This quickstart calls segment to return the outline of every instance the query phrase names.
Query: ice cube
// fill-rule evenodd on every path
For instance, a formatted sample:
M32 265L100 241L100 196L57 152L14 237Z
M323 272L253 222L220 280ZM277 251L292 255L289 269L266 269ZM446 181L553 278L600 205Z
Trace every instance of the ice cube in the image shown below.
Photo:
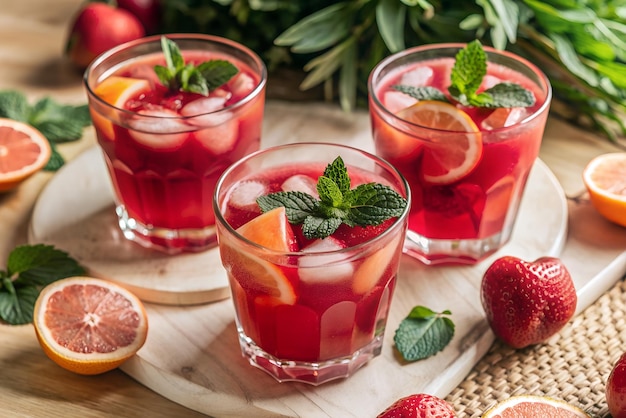
M512 108L497 108L485 119L481 122L481 127L486 130L491 130L511 126L523 120L528 114L527 108L517 107Z
M130 70L130 77L135 78L144 79L148 81L152 90L156 85L160 85L161 83L152 66L147 64L141 64L139 65L134 65Z
M215 126L211 126L201 129L194 133L194 137L207 149L214 155L220 155L233 150L237 142L239 131L239 125L237 120L233 119L229 119L224 122Z
M236 96L241 97L245 97L253 91L255 87L255 83L253 78L249 75L240 71L234 78L230 80L228 84L232 92Z
M288 178L282 183L281 188L284 191L296 191L303 192L315 197L318 197L316 181L312 178L308 176L299 174Z
M236 186L230 193L229 204L234 207L240 209L246 209L257 205L256 200L259 197L269 193L266 185L257 181L244 181L236 185Z
M145 146L156 149L172 149L180 147L188 136L188 132L193 128L180 120L180 114L165 108L154 108L139 111L137 116L130 118L127 122L129 126L129 132L135 141Z
M197 126L217 126L233 118L232 112L219 110L224 108L227 97L223 96L210 96L204 98L198 99L188 103L181 110L182 115L190 118L186 121L190 124Z
M385 93L383 99L385 107L392 113L396 113L415 104L418 100L402 92L393 90Z
M434 72L432 68L427 66L422 66L405 73L402 76L399 84L412 86L416 87L420 87L429 85L432 79Z
M302 249L302 252L309 253L328 253L300 257L298 273L301 280L306 283L327 282L338 282L351 279L354 272L353 263L347 260L348 255L343 253L331 253L347 247L343 242L333 237L329 237L322 239L318 239Z

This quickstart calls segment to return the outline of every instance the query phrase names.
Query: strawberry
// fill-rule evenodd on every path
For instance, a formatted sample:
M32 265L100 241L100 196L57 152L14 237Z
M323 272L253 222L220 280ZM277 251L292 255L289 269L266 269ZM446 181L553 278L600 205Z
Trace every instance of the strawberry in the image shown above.
M379 415L377 418L452 418L456 417L453 407L446 401L435 396L424 394L415 394L400 399L394 403Z
M626 417L626 354L624 352L615 364L607 380L605 392L606 399L611 416L615 418L621 418Z
M514 348L521 348L542 342L559 331L571 318L575 312L577 301L576 289L569 273L564 265L559 259L551 257L542 257L533 262L528 262L512 256L505 256L494 261L484 274L481 286L481 301L488 321L496 336Z
M66 53L70 60L77 68L84 69L95 57L113 47L125 42L143 37L145 33L143 25L133 14L126 10L116 8L104 3L88 3L79 11L72 24L66 46Z

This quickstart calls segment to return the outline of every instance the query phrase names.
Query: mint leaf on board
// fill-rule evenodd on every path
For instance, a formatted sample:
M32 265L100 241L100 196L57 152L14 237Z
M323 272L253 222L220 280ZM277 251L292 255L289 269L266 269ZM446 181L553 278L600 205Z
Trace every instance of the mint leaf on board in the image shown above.
M40 131L49 142L52 149L52 156L43 170L50 171L55 171L64 164L64 159L57 151L55 144L79 140L82 136L84 128L92 123L87 105L62 105L48 97L42 98L32 106L28 102L26 96L20 92L11 90L0 91L0 117L8 118L28 124Z
M440 313L435 312L428 308L423 306L415 306L406 318L402 320L394 336L394 341L397 349L406 361L415 361L427 358L434 355L445 348L454 336L455 325L448 316L452 314L448 309Z
M471 107L499 108L528 107L534 105L535 101L534 94L517 83L505 82L499 83L481 93L477 93L487 72L487 56L479 40L473 40L457 53L451 73L451 83L448 89L449 97L464 106ZM447 96L439 90L431 86L418 87L403 85L395 85L391 87L418 100L433 100L450 102Z
M32 321L34 305L39 293L43 287L59 279L84 274L85 270L80 264L66 253L48 245L38 244L36 245L24 245L14 248L9 255L6 270L0 270L0 319L12 325L26 324Z
M329 237L343 223L349 226L362 226L377 225L393 217L401 216L407 205L407 201L390 187L376 183L361 184L352 190L347 169L341 157L337 157L324 171L323 175L318 178L317 189L320 196L319 200L309 194L301 192L279 192L270 194L257 198L257 202L262 211L266 212L281 206L285 207L288 220L292 224L302 224L303 234L309 239Z
M224 60L210 60L202 63L197 66L190 63L185 65L182 55L178 46L174 41L164 36L161 39L161 44L167 66L155 65L154 70L161 83L172 91L183 91L195 93L208 96L209 92L223 85L240 71L231 62Z

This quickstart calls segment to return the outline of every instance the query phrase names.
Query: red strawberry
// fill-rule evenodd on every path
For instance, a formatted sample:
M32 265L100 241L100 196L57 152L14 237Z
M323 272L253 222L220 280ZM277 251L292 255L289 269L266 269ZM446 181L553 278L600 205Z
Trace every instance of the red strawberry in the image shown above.
M77 15L72 25L66 47L66 52L73 64L80 68L84 68L99 54L122 43L143 37L146 34L141 22L133 14L126 10L116 8L104 3L88 3Z
M622 418L626 417L626 353L623 353L614 366L607 380L605 394L609 411L614 418Z
M528 262L512 256L506 256L495 260L484 274L481 287L481 301L489 323L495 334L506 343L515 348L521 348L542 342L559 331L571 318L575 312L577 301L576 289L568 271L559 259L550 257L542 257L533 262Z
M453 407L446 401L435 396L424 394L415 394L400 399L393 404L380 414L376 418L452 418L456 417Z

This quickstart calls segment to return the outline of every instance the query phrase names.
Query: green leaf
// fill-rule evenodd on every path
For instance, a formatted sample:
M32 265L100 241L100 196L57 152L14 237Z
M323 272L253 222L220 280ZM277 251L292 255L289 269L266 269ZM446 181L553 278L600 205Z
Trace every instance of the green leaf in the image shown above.
M209 90L213 90L228 82L233 77L238 73L238 69L231 62L224 60L209 60L211 61L204 62L198 65L197 69L205 80Z
M26 122L29 114L30 106L25 95L16 91L9 90L0 92L0 117L7 118L23 122Z
M427 358L434 355L445 348L453 338L455 327L453 322L443 315L451 315L450 311L445 311L441 313L437 313L426 307L419 306L414 308L406 318L402 320L394 336L394 341L397 349L405 360L410 361L415 361Z
M358 48L357 39L351 38L352 41L350 45L346 50L342 58L342 62L339 80L339 97L341 108L345 111L352 111L356 106L356 105L358 70L357 66L358 58Z
M65 161L61 154L58 151L55 144L50 143L51 149L51 155L48 161L44 167L44 171L55 171L59 169L64 165Z
M257 203L263 212L267 212L278 207L285 207L287 217L290 223L295 224L301 224L309 216L318 214L319 201L308 194L301 192L278 192L256 198Z
M487 71L487 57L479 41L475 40L467 44L467 46L459 51L456 56L454 65L451 72L451 85L456 97L465 96L470 97L474 95L477 90L480 86Z
M304 220L302 229L305 236L310 239L318 238L323 239L333 234L342 223L342 219L338 218L325 218L310 216Z
M376 7L376 20L380 34L389 50L394 53L405 49L404 35L404 31L406 20L406 7L400 2L396 0L381 0Z
M34 286L27 286L14 289L14 293L0 292L0 318L8 323L12 325L22 325L32 322L34 306L40 290Z
M70 257L66 252L57 249L49 245L38 244L36 245L25 245L19 246L12 250L9 256L7 264L7 271L10 276L18 275L14 282L14 286L33 285L46 285L59 279L71 276L83 274L85 271L83 267L79 265L77 261Z
M491 95L492 102L485 105L485 107L503 108L522 107L528 107L534 105L535 101L535 97L530 91L515 83L504 82L496 85L484 91L486 93Z
M334 161L327 166L324 171L323 176L333 181L337 186L342 194L344 194L350 190L351 186L351 181L347 169L343 160L341 157L337 157Z
M406 200L389 187L375 183L369 183L360 185L349 193L345 200L349 201L351 205L350 212L350 219L357 225L365 226L370 225L377 225L388 219L401 216L406 206Z
M420 86L420 87L404 85L393 85L392 88L403 93L408 95L418 100L434 100L438 101L449 102L445 94L438 89L431 86Z
M320 176L318 180L317 186L317 190L321 200L323 203L332 207L338 207L343 204L343 194L337 183L328 177L324 176Z

